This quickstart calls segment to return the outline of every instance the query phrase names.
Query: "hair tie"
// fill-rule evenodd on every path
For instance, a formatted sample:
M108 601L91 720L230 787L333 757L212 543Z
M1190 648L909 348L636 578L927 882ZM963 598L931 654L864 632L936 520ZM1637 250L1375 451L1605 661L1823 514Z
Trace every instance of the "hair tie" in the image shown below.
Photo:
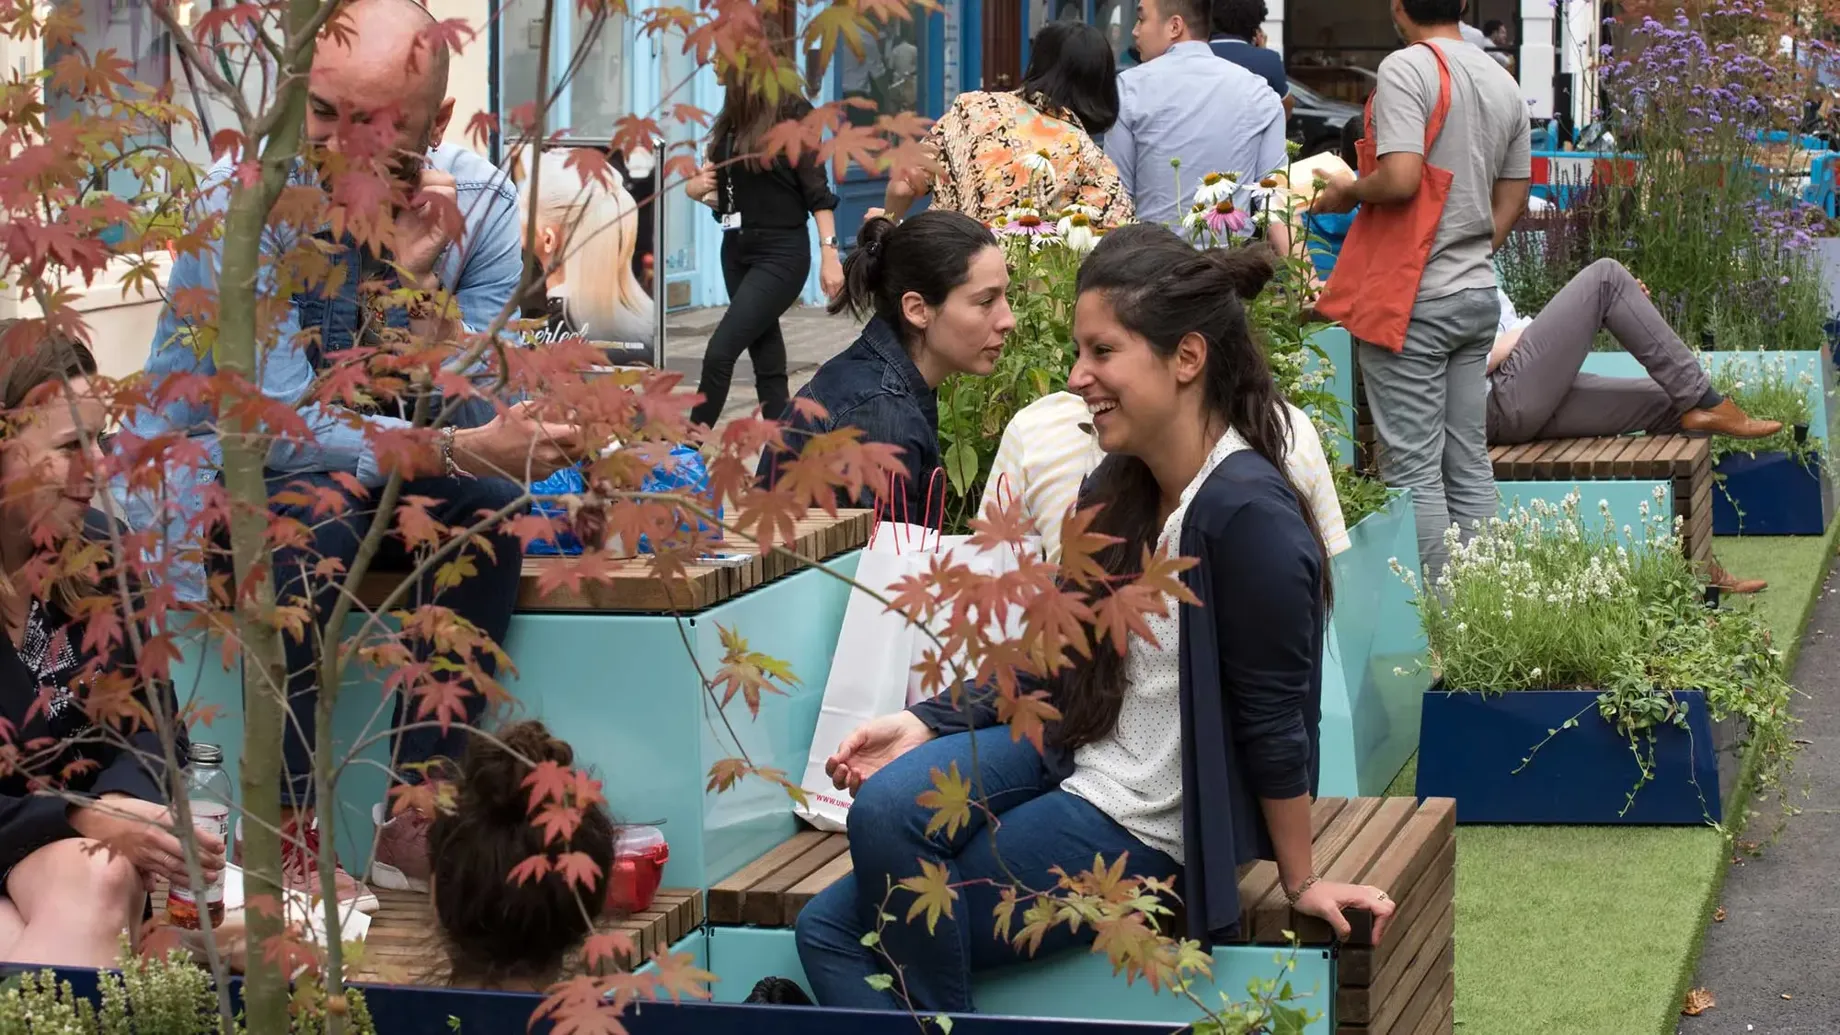
M871 259L878 257L882 249L883 241L880 237L868 242L863 246L866 256Z

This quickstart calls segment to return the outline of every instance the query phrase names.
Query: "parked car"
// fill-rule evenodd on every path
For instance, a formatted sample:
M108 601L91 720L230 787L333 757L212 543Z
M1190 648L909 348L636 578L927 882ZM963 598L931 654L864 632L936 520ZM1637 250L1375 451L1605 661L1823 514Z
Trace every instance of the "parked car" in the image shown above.
M1287 133L1290 139L1302 146L1300 157L1307 157L1327 151L1339 150L1343 127L1350 118L1361 114L1362 108L1355 104L1329 99L1293 80L1290 85L1294 106L1287 124Z

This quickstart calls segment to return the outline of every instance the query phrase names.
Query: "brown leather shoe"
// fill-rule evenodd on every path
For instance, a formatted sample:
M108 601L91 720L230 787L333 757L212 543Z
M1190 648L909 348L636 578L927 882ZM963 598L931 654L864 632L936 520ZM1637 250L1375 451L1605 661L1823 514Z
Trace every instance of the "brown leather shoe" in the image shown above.
M1728 397L1714 407L1707 409L1692 409L1682 414L1680 419L1683 430L1696 433L1721 435L1741 439L1753 439L1769 437L1783 429L1780 421L1754 419L1747 415Z
M1707 574L1709 584L1720 589L1724 593L1744 595L1755 594L1767 588L1768 584L1765 580L1755 579L1740 579L1725 570L1715 559L1709 563Z

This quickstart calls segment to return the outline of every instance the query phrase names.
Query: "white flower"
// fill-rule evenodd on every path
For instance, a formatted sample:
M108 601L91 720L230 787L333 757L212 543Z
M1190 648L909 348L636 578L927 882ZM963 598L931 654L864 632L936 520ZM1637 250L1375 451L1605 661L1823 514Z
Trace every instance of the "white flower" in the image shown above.
M1096 246L1099 236L1092 224L1091 218L1083 212L1076 212L1062 218L1058 225L1059 232L1068 247L1080 254L1088 253Z
M1239 174L1230 172L1209 172L1202 180L1195 193L1194 198L1196 204L1205 207L1211 207L1225 200L1233 198L1238 188Z
M1033 174L1044 175L1052 179L1055 175L1055 170L1045 150L1038 150L1023 155L1020 160L1022 165Z

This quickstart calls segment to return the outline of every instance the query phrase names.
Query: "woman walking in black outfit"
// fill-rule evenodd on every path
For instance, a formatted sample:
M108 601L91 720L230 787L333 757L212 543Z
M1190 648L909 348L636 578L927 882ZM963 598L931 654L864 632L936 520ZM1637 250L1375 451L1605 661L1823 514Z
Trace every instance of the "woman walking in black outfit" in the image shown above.
M708 343L698 387L704 399L691 412L692 421L713 426L723 412L736 362L744 350L752 359L762 415L779 420L789 401L786 348L778 318L798 300L811 267L806 214L817 221L821 250L820 283L827 296L834 296L843 285L834 214L838 201L814 152L807 149L794 164L782 154L765 159L761 154L764 135L775 125L807 116L813 109L804 99L788 95L775 105L728 72L725 101L712 126L708 163L687 186L691 197L712 207L725 230L721 256L730 305Z

